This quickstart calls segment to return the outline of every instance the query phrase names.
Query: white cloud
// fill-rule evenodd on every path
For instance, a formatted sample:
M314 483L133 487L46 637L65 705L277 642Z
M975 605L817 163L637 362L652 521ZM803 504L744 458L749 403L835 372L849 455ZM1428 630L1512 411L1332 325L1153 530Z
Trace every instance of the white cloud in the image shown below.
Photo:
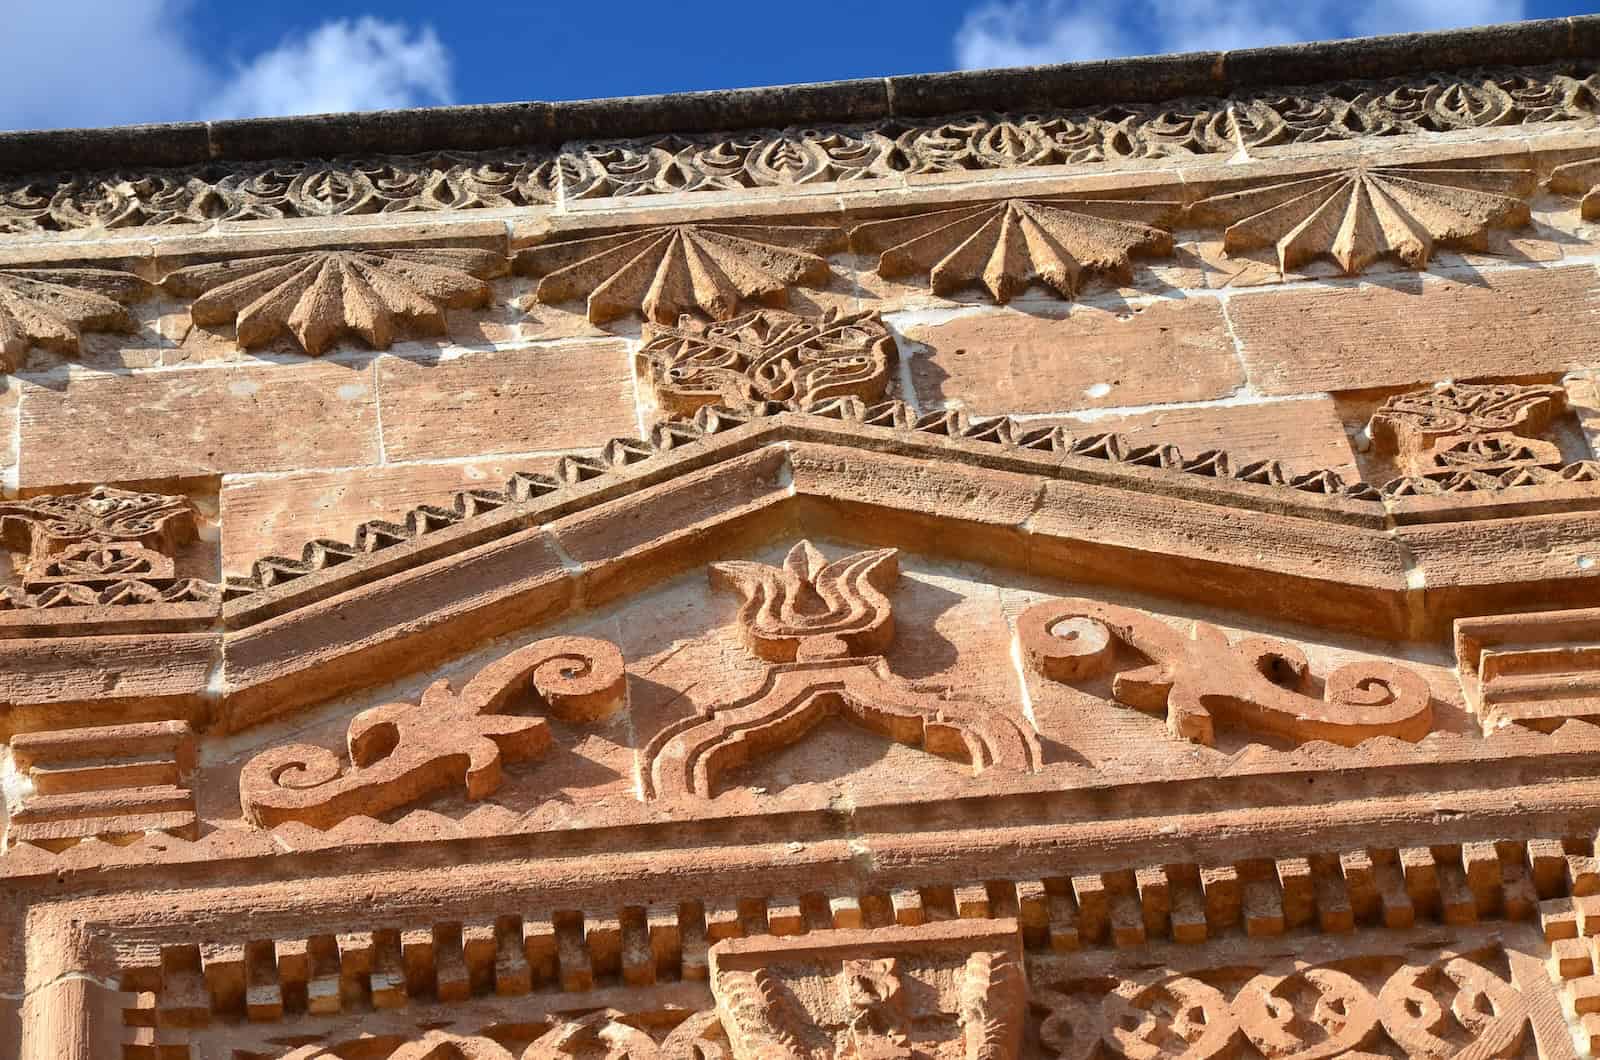
M968 14L953 40L957 61L962 68L1029 65L1141 54L1245 48L1320 39L1445 28L1516 20L1525 16L1525 0L1293 0L1125 0L1115 4L1097 0L987 0Z
M432 29L373 17L331 20L287 38L271 50L225 69L191 37L186 26L192 0L79 0L67 6L53 0L11 0L0 42L0 129L51 128L389 108L449 102L453 98L450 53Z

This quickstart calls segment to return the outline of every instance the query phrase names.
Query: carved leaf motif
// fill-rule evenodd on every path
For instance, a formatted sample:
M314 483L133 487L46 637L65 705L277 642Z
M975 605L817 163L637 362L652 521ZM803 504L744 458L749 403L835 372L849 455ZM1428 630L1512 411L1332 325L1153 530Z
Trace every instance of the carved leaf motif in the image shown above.
M1380 257L1393 256L1415 268L1425 267L1436 243L1485 250L1488 229L1522 227L1531 220L1525 197L1536 186L1533 174L1527 170L1406 167L1357 168L1315 175L1205 198L1196 204L1192 215L1198 220L1226 224L1223 249L1230 254L1274 246L1284 273L1320 256L1332 257L1348 275L1357 274Z
M20 367L29 348L37 346L68 355L78 353L81 331L129 332L134 326L124 306L149 294L151 287L143 279L125 272L91 268L60 268L56 269L0 269L0 362L8 372Z
M484 799L500 787L502 761L517 762L541 755L549 743L548 727L542 718L503 713L517 693L531 691L540 703L559 717L589 721L607 716L619 707L626 679L621 652L608 641L582 637L554 637L524 647L485 667L457 694L443 678L430 686L417 704L397 702L365 710L351 721L348 734L351 769L343 772L335 754L314 745L287 745L258 754L245 765L240 781L241 801L248 819L267 828L293 819L324 830L352 815L384 813L440 789L463 784L470 799Z
M1086 599L1046 600L1028 609L1019 620L1019 639L1029 666L1047 678L1067 682L1103 673L1113 665L1118 644L1134 650L1151 661L1116 673L1111 688L1117 703L1165 717L1170 734L1210 746L1214 743L1214 723L1217 716L1256 731L1300 741L1323 740L1351 747L1380 734L1414 742L1431 731L1431 690L1426 680L1410 669L1379 661L1346 664L1327 674L1320 700L1309 694L1311 678L1307 657L1295 644L1258 636L1230 644L1221 629L1196 621L1190 637L1146 612Z
M658 324L670 325L685 314L700 313L717 320L729 320L747 303L783 306L791 284L825 285L832 274L823 253L840 246L840 231L831 227L736 224L682 224L546 243L523 251L515 258L518 272L542 277L534 293L538 302L550 304L586 297L589 320L597 325L635 312Z
M893 637L892 609L884 593L899 576L896 549L880 549L856 553L829 563L810 542L802 540L790 550L781 568L745 561L732 561L710 565L711 584L738 591L744 600L738 619L748 647L763 659L779 661L840 655L867 655L882 652Z
M445 333L444 309L483 306L491 300L491 289L484 279L502 268L500 255L476 249L449 248L406 250L329 250L241 259L186 267L169 277L165 286L182 295L199 295L190 308L196 324L236 324L239 344L246 348L261 346L288 330L308 354L320 354L344 333L355 333L376 349L387 349L403 329L435 335Z
M859 250L880 251L877 272L886 279L929 272L931 289L938 294L951 294L971 285L981 285L997 303L1006 303L1036 282L1069 299L1077 295L1086 273L1105 273L1125 281L1131 278L1131 256L1171 254L1171 233L1161 226L1174 216L1177 203L1109 200L1032 200L1014 199L863 223L851 231L851 245Z

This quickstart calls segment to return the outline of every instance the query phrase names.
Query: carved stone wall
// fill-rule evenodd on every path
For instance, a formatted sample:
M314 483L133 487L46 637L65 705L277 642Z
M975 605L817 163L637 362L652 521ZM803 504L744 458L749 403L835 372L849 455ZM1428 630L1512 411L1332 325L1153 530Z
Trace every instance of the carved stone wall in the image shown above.
M1600 265L1596 19L1411 42L1447 68L1398 69L1394 42L1350 44L1348 77L1289 84L1312 51L1222 57L1206 71L1268 63L1230 87L1153 101L1133 62L1042 108L1003 73L894 83L983 101L980 113L828 111L810 89L780 92L760 127L599 135L692 101L637 103L514 147L419 149L425 116L393 116L394 150L336 159L304 124L282 124L283 159L218 148L207 165L153 165L125 142L92 166L0 178L0 1056L81 1060L1072 1058L1577 1056L1600 1041L1600 357L1591 338ZM1029 73L1057 88L1087 71ZM48 133L17 148L54 158Z

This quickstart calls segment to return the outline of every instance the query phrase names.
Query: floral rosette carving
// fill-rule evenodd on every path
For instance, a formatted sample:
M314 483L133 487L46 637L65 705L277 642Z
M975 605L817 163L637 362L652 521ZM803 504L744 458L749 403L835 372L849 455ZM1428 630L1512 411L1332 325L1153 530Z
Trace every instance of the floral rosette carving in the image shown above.
M1296 646L1273 638L1250 637L1231 644L1220 629L1197 620L1189 637L1147 612L1085 599L1047 600L1028 609L1019 619L1018 632L1024 657L1033 671L1056 682L1075 683L1115 670L1111 691L1117 703L1165 718L1171 736L1213 746L1218 719L1293 741L1322 740L1351 747L1378 735L1416 742L1432 729L1431 691L1426 681L1412 670L1379 660L1350 663L1332 670L1323 681L1320 698L1313 695L1310 669L1304 652ZM1149 662L1116 668L1124 650L1143 656Z
M876 312L842 314L831 310L819 320L763 309L721 323L707 323L684 316L674 328L647 324L640 360L645 364L659 404L672 416L688 416L707 404L734 407L765 401L791 402L803 407L834 397L857 397L870 403L883 399L895 350L894 339Z
M362 711L348 728L349 769L344 768L335 753L315 745L290 745L267 750L248 761L241 774L240 793L245 816L263 828L294 820L324 829L357 814L374 815L401 807L433 792L460 785L472 800L484 799L500 787L503 763L529 760L542 754L550 741L544 718L507 712L523 694L560 719L591 722L610 716L621 706L626 677L622 655L612 642L587 637L556 637L536 642L485 667L457 694L443 678L428 686L418 703L396 702Z

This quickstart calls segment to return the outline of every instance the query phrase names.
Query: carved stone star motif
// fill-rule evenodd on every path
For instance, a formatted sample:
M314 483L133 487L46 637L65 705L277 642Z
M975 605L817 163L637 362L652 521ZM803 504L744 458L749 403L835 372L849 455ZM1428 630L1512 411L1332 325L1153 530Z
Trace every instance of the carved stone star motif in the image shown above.
M485 278L500 270L503 261L498 254L476 249L446 248L394 250L324 250L241 259L187 267L170 276L165 284L176 293L198 297L190 307L195 323L210 325L236 323L239 344L246 348L261 346L288 330L307 354L319 355L344 333L355 333L376 349L388 348L403 328L419 334L444 334L444 309L485 306L492 296Z
M586 296L588 320L596 325L637 312L656 324L671 325L685 314L699 313L717 320L730 320L748 303L780 307L786 304L788 288L795 284L824 285L832 273L822 254L841 245L841 232L833 227L735 224L681 224L547 243L523 251L516 257L517 272L542 277L533 295L539 303L554 304Z
M1488 229L1521 227L1530 221L1528 204L1522 198L1534 189L1534 177L1529 171L1508 169L1360 167L1256 187L1203 199L1193 207L1196 220L1225 224L1224 249L1229 254L1274 246L1284 273L1320 256L1332 257L1348 275L1355 275L1379 258L1392 255L1414 268L1424 268L1436 243L1486 250Z
M931 289L937 294L951 294L973 284L982 286L996 302L1005 303L1036 282L1069 299L1079 292L1086 272L1107 274L1124 281L1131 279L1131 256L1171 254L1173 238L1162 226L1176 213L1176 203L1129 200L1035 200L1013 199L863 223L851 231L851 245L857 249L880 252L877 272L886 279L929 272Z
M28 350L35 345L68 355L78 353L81 331L131 331L133 326L124 306L148 294L149 284L135 275L113 270L89 268L62 268L54 269L0 269L0 363L8 372L20 366Z

